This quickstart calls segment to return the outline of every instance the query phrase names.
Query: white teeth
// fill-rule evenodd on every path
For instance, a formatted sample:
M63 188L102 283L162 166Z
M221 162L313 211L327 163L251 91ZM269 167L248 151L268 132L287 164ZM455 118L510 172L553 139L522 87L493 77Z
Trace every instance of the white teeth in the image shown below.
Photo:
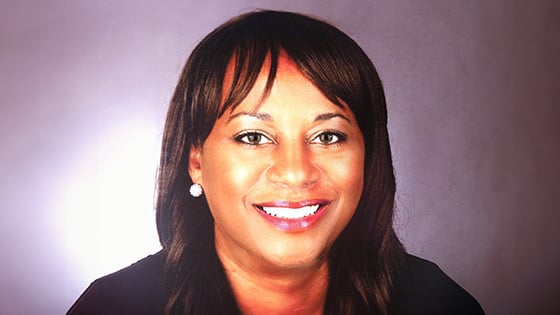
M306 207L296 208L274 207L262 207L263 210L269 215L281 218L290 219L297 219L305 217L313 214L318 211L319 207L318 203L317 205L305 206Z

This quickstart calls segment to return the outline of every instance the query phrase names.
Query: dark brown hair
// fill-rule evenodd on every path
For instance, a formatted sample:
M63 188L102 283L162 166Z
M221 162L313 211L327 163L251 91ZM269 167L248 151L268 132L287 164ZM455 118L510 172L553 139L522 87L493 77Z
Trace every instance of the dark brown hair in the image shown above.
M345 103L354 113L365 141L364 190L354 216L329 251L329 283L325 314L386 314L398 271L404 256L404 250L393 229L393 204L396 189L387 129L387 115L385 98L381 82L373 65L361 48L348 36L330 24L300 14L272 11L257 11L239 16L218 27L200 42L189 57L181 75L170 105L166 120L158 182L157 223L160 240L167 255L166 272L170 297L166 309L167 314L239 314L234 297L214 247L214 223L205 199L189 197L188 188L192 183L188 175L188 159L191 146L203 145L215 122L226 110L236 106L244 99L252 87L266 59L270 56L271 62L265 95L271 87L275 77L279 53L284 52L307 78L315 84L329 100L338 105ZM223 83L227 65L234 61L233 81L229 90L223 92Z

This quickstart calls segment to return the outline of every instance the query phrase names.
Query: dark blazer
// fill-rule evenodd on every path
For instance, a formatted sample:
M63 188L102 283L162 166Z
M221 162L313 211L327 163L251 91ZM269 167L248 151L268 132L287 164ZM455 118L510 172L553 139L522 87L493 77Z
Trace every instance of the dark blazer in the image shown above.
M154 315L163 314L164 309L167 299L163 285L164 253L160 251L143 259L128 267L94 281L78 299L69 310L67 315L86 315L91 314L117 315L138 314ZM426 260L407 254L407 263L408 267L399 282L390 307L391 314L398 315L431 315L444 314L479 315L484 313L478 302L466 291L450 278L435 264Z

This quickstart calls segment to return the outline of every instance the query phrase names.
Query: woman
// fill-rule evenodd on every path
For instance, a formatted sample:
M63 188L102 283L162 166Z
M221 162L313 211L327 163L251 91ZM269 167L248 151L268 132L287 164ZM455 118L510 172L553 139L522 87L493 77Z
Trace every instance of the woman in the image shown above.
M238 16L214 30L193 51L182 73L168 112L164 135L159 177L157 209L157 226L163 250L125 269L94 282L70 310L70 314L477 314L483 313L477 302L433 264L407 254L392 227L395 183L388 139L386 106L381 82L370 60L354 41L331 25L305 16L285 12L261 11Z

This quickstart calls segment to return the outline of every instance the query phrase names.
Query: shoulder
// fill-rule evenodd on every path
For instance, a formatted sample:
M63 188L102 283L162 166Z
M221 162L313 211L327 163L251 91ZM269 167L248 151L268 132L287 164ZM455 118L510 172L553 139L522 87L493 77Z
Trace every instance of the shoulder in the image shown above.
M165 303L165 297L163 285L163 272L165 259L164 253L161 251L137 262L128 267L94 281L82 294L66 314L71 315L100 314L162 314Z
M484 314L483 310L475 298L443 272L436 264L418 257L411 255L407 255L406 265L398 283L396 289L392 304L393 314L476 314Z

